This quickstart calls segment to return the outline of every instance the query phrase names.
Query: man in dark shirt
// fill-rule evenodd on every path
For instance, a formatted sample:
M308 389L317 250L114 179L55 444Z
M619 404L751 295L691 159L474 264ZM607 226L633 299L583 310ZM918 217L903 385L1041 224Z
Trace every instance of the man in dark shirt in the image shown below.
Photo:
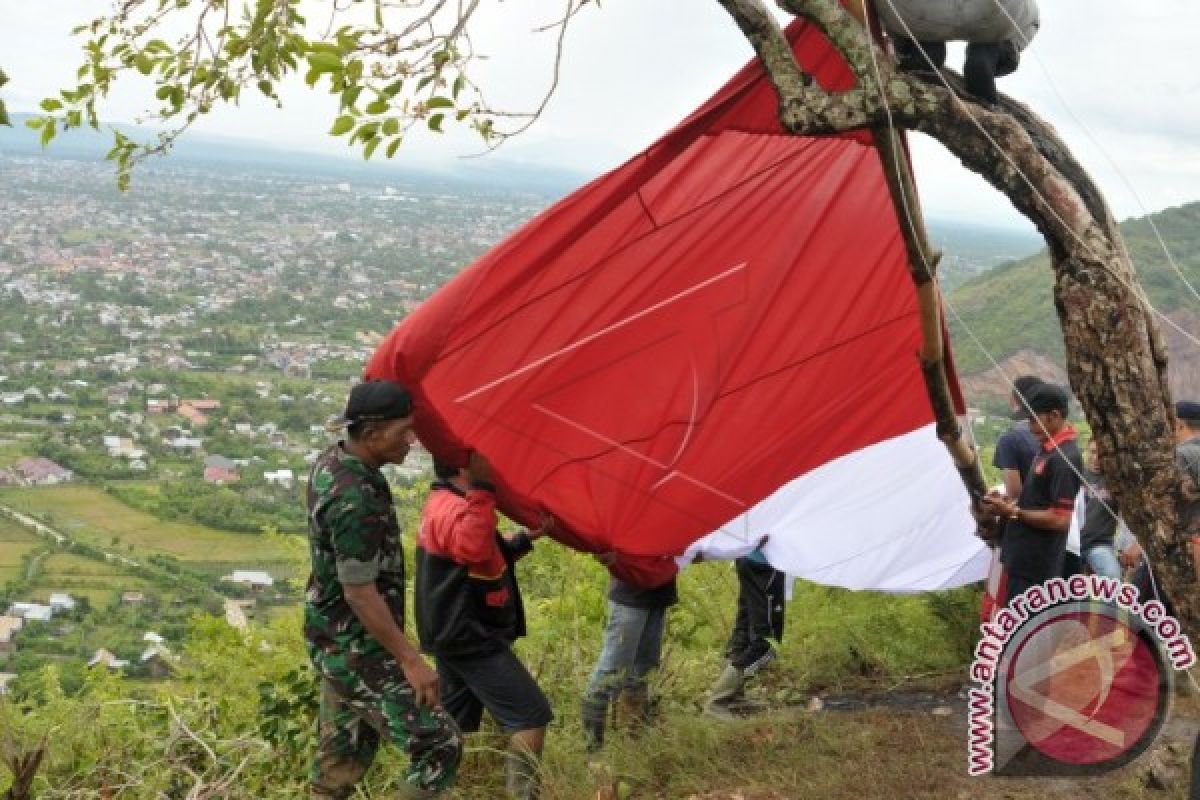
M1061 575L1068 531L1082 472L1081 458L1076 442L1076 431L1067 421L1068 395L1065 389L1057 385L1044 383L1032 390L1026 399L1033 414L1031 428L1042 446L1026 477L1017 502L997 492L990 493L984 500L985 509L1007 520L1001 551L1001 559L1007 574L1005 593L1006 602L1033 586Z
M1023 481L1040 448L1039 441L1030 428L1031 415L1027 406L1029 393L1043 381L1033 375L1023 375L1015 379L1009 399L1009 405L1013 419L1018 421L999 437L993 457L993 466L1003 471L1003 478L1006 492L1011 499L1019 497Z
M318 738L311 777L312 800L346 800L371 764L381 741L387 740L409 755L410 763L397 797L432 799L452 784L462 753L461 737L455 723L441 707L439 679L404 632L405 574L399 527L388 483L379 468L403 462L414 440L411 397L403 387L388 381L373 381L355 386L335 427L346 429L347 437L326 449L312 466L307 497L312 568L306 592L303 627L309 655L321 683Z

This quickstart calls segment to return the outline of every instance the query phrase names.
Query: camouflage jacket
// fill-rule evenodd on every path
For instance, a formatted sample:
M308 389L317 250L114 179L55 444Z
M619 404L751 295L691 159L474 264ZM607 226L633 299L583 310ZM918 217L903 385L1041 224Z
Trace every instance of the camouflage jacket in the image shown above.
M375 583L401 629L404 625L405 580L404 557L391 492L382 473L344 451L341 441L325 450L314 464L308 485L309 541L312 569L307 586L304 631L311 654L371 655L384 653L383 647L368 634L344 597L343 584Z

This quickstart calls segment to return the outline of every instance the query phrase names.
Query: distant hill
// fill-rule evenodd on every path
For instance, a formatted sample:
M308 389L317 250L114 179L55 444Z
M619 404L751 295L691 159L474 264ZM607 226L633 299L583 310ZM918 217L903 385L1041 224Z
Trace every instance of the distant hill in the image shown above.
M948 293L948 301L1009 375L1032 371L1065 379L1063 340L1052 297L1053 276L1048 255L1044 250L1035 256L1006 264L970 280ZM1177 265L1193 285L1200 287L1200 201L1125 222L1120 226L1142 284L1154 305L1191 334L1200 339L1200 304L1171 267L1150 223L1156 225ZM947 313L958 369L972 403L989 396L1002 396L1007 390L1003 379L951 313ZM1171 356L1170 379L1176 397L1200 397L1200 348L1163 323Z
M150 167L189 167L225 171L278 172L309 176L324 176L343 181L384 184L397 181L462 190L467 187L528 191L560 197L587 181L592 176L571 170L531 166L506 160L502 155L463 160L461 165L449 171L423 170L405 164L403 158L390 161L381 158L365 161L357 156L343 158L300 151L277 149L256 142L190 132L179 140L166 159L150 160ZM98 132L89 128L77 129L59 135L46 150L40 146L38 134L24 124L31 114L12 114L12 127L0 127L0 157L45 157L93 162L101 161L112 145L112 133L105 128ZM139 141L151 141L155 132L149 128L116 124L117 129Z

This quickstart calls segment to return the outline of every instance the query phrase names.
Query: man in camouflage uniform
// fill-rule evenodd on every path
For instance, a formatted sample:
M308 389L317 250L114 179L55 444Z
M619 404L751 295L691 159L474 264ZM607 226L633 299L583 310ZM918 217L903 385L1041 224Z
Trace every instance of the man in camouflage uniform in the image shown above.
M348 437L326 449L313 466L308 487L309 541L312 566L305 603L305 635L310 657L321 679L319 738L311 776L312 800L350 798L384 738L404 750L411 760L400 798L433 798L452 783L462 754L461 734L440 704L438 676L404 634L405 574L399 527L387 481L379 470L385 463L402 463L413 441L411 397L395 382L374 381L357 385L350 393L345 412L334 427L345 427Z

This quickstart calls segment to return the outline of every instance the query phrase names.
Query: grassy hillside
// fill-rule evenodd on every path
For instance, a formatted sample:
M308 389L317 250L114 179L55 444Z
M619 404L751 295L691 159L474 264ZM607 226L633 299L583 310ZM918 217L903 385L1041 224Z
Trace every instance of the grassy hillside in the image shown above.
M1063 343L1052 295L1053 280L1048 255L1044 252L1036 256L1007 264L973 279L949 293L949 302L998 361L1024 348L1045 353L1061 364L1063 359ZM1193 203L1141 218L1127 221L1120 226L1142 283L1156 307L1166 313L1184 307L1196 310L1200 305L1182 283L1171 267L1151 227L1151 222L1156 225L1177 264L1193 285L1200 285L1200 203ZM983 371L992 365L951 314L947 314L960 373L967 375Z

